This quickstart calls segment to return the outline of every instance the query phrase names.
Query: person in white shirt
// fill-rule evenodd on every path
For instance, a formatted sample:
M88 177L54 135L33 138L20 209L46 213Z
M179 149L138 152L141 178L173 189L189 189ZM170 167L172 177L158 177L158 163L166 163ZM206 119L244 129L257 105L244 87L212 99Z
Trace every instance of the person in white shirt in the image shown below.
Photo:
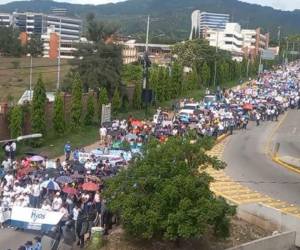
M6 174L5 177L4 177L7 182L8 187L9 186L13 186L14 176L13 178L12 172L11 174L10 172Z
M107 129L105 127L101 127L99 131L100 137L100 144L104 144L106 140L107 133Z
M52 211L52 208L49 202L48 201L44 201L44 203L42 205L41 209L43 210Z
M33 185L31 187L32 200L32 204L31 204L33 208L39 208L40 206L40 198L41 188L39 183L37 182L39 181L34 181Z
M5 171L8 171L10 169L11 165L11 160L10 159L7 159L3 160L1 165L2 165Z
M56 195L53 200L52 205L52 209L55 211L59 211L62 206L63 202L62 203L62 198L60 197L60 193L58 192L57 191Z
M69 216L69 213L67 208L67 204L66 204L62 205L62 206L59 210L59 212L63 214L62 221L67 221Z
M92 166L92 161L89 159L88 159L85 164L84 166L86 170L91 170Z

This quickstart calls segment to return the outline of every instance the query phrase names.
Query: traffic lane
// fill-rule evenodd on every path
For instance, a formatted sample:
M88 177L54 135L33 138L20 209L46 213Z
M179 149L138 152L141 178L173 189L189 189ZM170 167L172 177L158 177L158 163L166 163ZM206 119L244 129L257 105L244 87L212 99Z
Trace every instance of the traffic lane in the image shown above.
M278 130L274 138L274 143L280 142L279 156L291 156L296 158L300 158L300 111L295 109L296 110L290 110L284 122L280 128Z
M6 250L10 249L13 250L17 250L20 246L25 244L28 241L32 241L34 244L34 238L37 234L33 233L35 232L21 231L16 231L13 229L0 229L0 250Z
M268 158L269 157L265 154L267 143L274 129L277 125L277 122L263 122L258 128L252 121L246 131L236 131L234 135L230 137L224 152L224 159L228 166L224 171L236 181L240 181L242 185L244 185L254 190L272 197L276 199L285 201L294 204L300 205L300 176L278 165Z

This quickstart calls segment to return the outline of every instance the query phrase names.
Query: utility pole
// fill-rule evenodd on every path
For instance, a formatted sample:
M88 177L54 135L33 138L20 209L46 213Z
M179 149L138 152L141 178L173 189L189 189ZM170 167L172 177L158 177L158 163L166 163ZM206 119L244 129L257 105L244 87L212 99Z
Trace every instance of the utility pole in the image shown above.
M247 79L248 81L249 74L249 70L250 62L249 57L250 57L248 54L247 63L247 68L246 73Z
M288 62L288 57L289 43L288 38L287 36L286 47L286 51L285 55L286 53L285 57L286 56L285 60L285 64L289 63Z
M30 75L29 88L29 92L30 90L29 95L29 99L31 102L32 94L32 73L33 61L32 54L30 54Z
M60 17L59 32L59 39L58 54L58 62L57 67L58 65L57 72L57 87L56 85L57 92L60 88L60 78L61 62L61 19Z
M261 72L262 74L263 69L262 65L261 67L262 63L262 49L260 52L259 68L258 69L258 76Z
M143 57L143 66L144 70L143 85L143 89L147 89L148 85L147 83L148 79L148 69L146 61L147 61L148 55L149 39L149 35L150 21L150 17L149 15L147 21L146 38L145 51Z
M217 55L218 51L219 35L219 30L217 30L216 44L215 57L214 72L214 88L216 85L217 69Z

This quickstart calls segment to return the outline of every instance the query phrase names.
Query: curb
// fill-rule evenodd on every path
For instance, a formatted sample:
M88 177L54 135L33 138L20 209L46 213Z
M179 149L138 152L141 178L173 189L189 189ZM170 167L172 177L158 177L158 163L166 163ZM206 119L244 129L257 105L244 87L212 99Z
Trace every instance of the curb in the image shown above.
M222 135L218 137L217 137L216 141L216 145L220 143L226 139L228 136L229 138L229 135L231 134L227 133Z
M272 157L272 161L289 170L294 172L298 174L300 174L300 168L292 164L288 163L284 161L278 157Z

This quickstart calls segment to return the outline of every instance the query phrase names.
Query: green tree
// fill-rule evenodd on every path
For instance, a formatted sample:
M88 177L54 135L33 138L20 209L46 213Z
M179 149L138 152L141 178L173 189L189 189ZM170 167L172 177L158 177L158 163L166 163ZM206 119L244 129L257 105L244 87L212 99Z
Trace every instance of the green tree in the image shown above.
M0 53L2 56L6 56L19 57L24 54L24 49L21 44L21 42L19 38L19 34L20 34L18 30L13 28L14 27L9 27L1 26L0 24Z
M40 37L41 36L34 35L30 37L30 39L27 44L26 51L26 52L30 54L34 57L36 57L42 55L43 51L43 43Z
M20 106L16 105L10 110L9 115L9 124L10 134L11 138L17 138L17 137L22 135L23 117L22 110Z
M114 25L97 21L93 15L89 15L87 19L87 37L94 43L88 43L80 44L77 52L76 53L76 57L73 61L75 67L71 70L74 72L78 72L84 84L83 86L84 92L88 92L89 88L96 90L101 87L105 87L111 97L113 89L121 83L122 63L122 47L109 41L109 38L117 31Z
M182 85L183 77L183 69L179 62L175 61L172 66L171 75L172 88L171 97L173 98L177 97L182 93L183 89L183 83Z
M134 85L141 84L143 76L143 70L141 65L139 63L138 65L134 64L124 64L122 68L122 80L125 84L130 85Z
M108 208L113 212L119 215L121 223L126 232L133 237L143 239L162 238L175 241L182 239L188 239L202 236L212 227L218 236L228 236L230 223L229 219L235 212L235 207L230 206L222 199L217 198L212 192L209 187L212 179L208 174L203 171L199 172L199 166L206 166L211 165L216 169L224 168L226 164L215 158L207 155L205 151L212 147L213 143L212 138L198 138L194 135L190 134L184 138L170 138L165 144L160 144L156 141L151 141L143 151L143 157L138 158L131 164L129 168L123 171L115 177L107 181L104 195L107 199L108 203ZM196 143L191 143L192 139Z
M122 111L124 112L128 112L129 108L129 100L127 95L124 95L122 99Z
M64 106L63 99L60 92L58 91L55 96L53 115L53 126L55 133L59 135L64 133L65 131L65 123L64 110Z
M186 84L185 89L188 90L193 90L199 88L200 88L199 79L196 68L193 68L191 72L187 73L186 77L185 78L185 86Z
M202 84L205 86L209 86L210 84L210 76L211 74L210 69L206 62L204 62L201 68L201 76Z
M46 133L46 117L45 110L47 99L46 95L46 91L43 80L41 74L38 79L37 84L34 86L34 90L32 100L31 124L33 133L42 133L44 136Z
M87 106L85 118L85 125L92 125L94 121L95 112L94 101L94 97L92 96L90 96L88 97Z
M103 105L107 105L109 102L108 94L106 88L100 88L99 92L98 103L99 119L100 120L101 120L102 106Z
M81 126L82 110L83 105L82 104L82 84L79 74L74 74L73 78L72 87L72 91L71 110L71 127L72 129L76 129L80 127Z
M136 109L140 110L142 107L142 99L141 97L142 93L142 89L141 84L136 84L134 90L132 103L132 107L135 109Z
M112 98L112 109L114 113L115 114L119 113L122 106L122 101L120 95L119 89L117 87L114 92L114 94Z

